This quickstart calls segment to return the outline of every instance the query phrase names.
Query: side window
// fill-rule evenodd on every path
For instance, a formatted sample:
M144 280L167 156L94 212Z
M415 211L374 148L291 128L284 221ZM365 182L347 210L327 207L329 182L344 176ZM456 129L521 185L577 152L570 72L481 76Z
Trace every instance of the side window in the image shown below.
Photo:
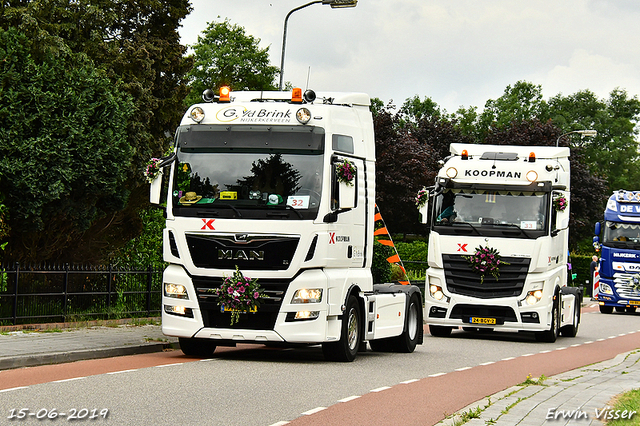
M333 134L332 139L332 147L334 151L339 151L352 154L354 153L354 149L353 138L350 136L343 135Z

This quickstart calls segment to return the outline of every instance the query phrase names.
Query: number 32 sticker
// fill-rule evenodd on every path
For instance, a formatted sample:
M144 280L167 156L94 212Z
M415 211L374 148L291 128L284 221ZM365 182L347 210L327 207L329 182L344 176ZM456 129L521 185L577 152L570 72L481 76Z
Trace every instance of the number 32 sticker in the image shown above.
M307 209L309 206L310 195L306 195L304 196L289 196L287 199L287 205L291 206L292 208L299 209Z

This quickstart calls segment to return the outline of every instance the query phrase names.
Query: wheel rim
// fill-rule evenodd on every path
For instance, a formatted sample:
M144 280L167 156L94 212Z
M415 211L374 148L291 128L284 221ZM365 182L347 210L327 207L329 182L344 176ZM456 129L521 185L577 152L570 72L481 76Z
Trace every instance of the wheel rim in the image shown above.
M349 312L348 327L347 331L348 333L348 340L347 342L350 350L352 351L356 348L358 341L358 320L356 311L353 307Z
M415 303L412 303L409 310L408 323L408 335L411 340L415 339L418 331L417 324L418 326L418 312Z

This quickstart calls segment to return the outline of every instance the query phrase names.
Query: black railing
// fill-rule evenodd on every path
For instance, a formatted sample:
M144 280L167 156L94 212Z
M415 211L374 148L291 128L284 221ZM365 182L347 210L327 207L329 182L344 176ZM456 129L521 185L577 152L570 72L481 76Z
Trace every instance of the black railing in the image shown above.
M161 298L162 271L149 267L145 269L127 269L106 265L94 266L72 265L23 266L16 263L10 266L0 266L0 325L13 325L40 322L63 322L96 319L120 318L132 316L154 316L160 314Z

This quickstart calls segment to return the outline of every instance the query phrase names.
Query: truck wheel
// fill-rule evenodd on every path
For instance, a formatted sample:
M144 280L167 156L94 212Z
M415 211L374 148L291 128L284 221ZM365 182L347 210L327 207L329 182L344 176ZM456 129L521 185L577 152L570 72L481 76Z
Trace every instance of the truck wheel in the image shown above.
M636 307L627 307L625 311L627 313L635 313L636 311Z
M340 340L336 342L323 343L322 346L324 356L326 360L345 362L350 362L354 360L358 352L361 338L361 316L360 307L355 296L351 295L348 300L346 309L343 315Z
M560 294L556 294L555 300L553 304L552 315L552 321L550 329L548 331L538 332L535 335L536 340L542 342L546 342L551 343L555 342L559 334L560 330L560 312L559 308L560 302Z
M421 301L417 294L411 296L405 320L404 329L403 333L395 339L395 348L398 352L409 353L413 352L415 349L420 336L420 328L423 326L421 313L422 309Z
M599 305L599 309L601 313L607 314L611 314L613 311L613 307L611 306Z
M452 327L439 326L433 325L429 325L429 331L432 336L437 337L446 337L450 336L452 329Z
M626 309L625 307L615 307L615 311L620 313L624 313Z
M214 342L208 339L190 338L179 338L179 344L182 351L185 355L190 356L196 357L205 358L212 356L216 348Z

